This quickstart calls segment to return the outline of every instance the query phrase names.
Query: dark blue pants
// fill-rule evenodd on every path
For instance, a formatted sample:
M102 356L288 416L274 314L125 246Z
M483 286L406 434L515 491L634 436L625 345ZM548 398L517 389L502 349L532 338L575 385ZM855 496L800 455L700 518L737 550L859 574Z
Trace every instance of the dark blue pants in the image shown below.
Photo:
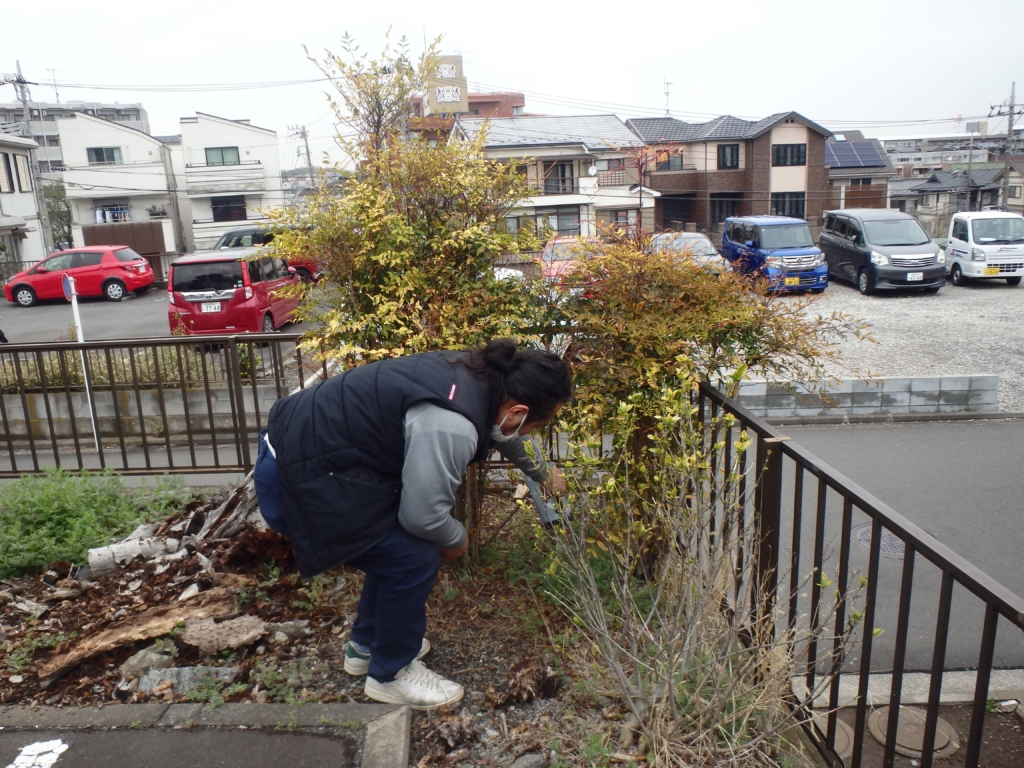
M384 539L345 564L365 573L356 621L351 632L351 640L372 650L369 675L380 682L390 682L398 672L418 655L426 628L426 603L434 585L441 561L438 545L413 536L397 523L395 527ZM288 536L285 510L277 473L276 461L269 451L261 433L254 473L254 484L260 511L270 528Z
M368 674L379 682L391 682L398 671L411 662L419 653L426 626L426 604L441 564L440 550L437 545L413 536L397 524L391 533L371 548L345 563L365 573L364 583L358 607L358 615L350 636L353 641L371 648L372 656Z
M254 467L254 485L260 512L266 522L271 529L287 537L288 533L282 494L278 480L276 460L269 450L265 440L266 430L259 435L257 460Z

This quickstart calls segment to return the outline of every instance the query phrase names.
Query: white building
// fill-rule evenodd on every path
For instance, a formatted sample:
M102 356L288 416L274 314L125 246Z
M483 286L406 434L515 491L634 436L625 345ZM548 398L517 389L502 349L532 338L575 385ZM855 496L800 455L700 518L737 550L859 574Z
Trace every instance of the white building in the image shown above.
M36 155L41 174L59 172L64 164L57 125L57 121L79 113L127 126L147 133L151 132L147 113L140 103L126 104L77 101L68 101L61 103L35 102L30 100L28 128L30 137L39 145ZM19 102L9 103L0 103L0 124L22 122L24 118L24 105Z
M244 222L267 221L267 212L283 202L276 133L239 121L201 114L180 119L181 135L155 137L122 123L75 112L56 122L63 158L63 178L73 215L74 245L127 244L152 259L161 274L174 255L211 247L220 235Z
M37 262L46 255L42 230L42 224L31 171L30 152L38 147L36 142L28 138L0 133L0 262Z
M628 167L629 150L644 146L643 142L614 115L570 116L524 116L505 118L459 118L453 134L456 138L474 138L487 123L485 152L488 157L518 164L536 191L509 218L510 228L515 229L530 222L540 234L593 236L598 234L598 224L634 224L643 207L642 219L645 229L653 225L654 193L646 189L641 196L637 183L637 171Z
M284 199L276 132L254 126L247 120L230 120L198 112L195 117L181 118L180 147L184 159L183 182L179 188L184 190L190 206L192 238L190 249L200 250L211 247L222 234L244 222L267 221L267 212L282 205Z

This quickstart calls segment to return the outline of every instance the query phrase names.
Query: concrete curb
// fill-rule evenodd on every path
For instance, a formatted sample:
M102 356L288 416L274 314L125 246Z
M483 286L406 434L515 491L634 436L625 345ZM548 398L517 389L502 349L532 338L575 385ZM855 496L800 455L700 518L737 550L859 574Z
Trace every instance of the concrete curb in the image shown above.
M796 426L895 423L937 422L984 420L1017 420L1024 419L1024 412L1011 412L986 411L982 412L907 413L822 416L769 418L765 419L769 424L780 426Z
M101 708L0 706L0 730L39 730L147 728L183 729L193 727L268 729L327 728L365 729L363 768L391 768L408 764L411 736L411 713L410 708L379 704L343 703L296 705L280 704L230 703L212 709L201 703L171 704L146 703L142 704L109 704Z
M411 708L401 707L368 723L365 736L361 768L395 768L408 765L411 739Z

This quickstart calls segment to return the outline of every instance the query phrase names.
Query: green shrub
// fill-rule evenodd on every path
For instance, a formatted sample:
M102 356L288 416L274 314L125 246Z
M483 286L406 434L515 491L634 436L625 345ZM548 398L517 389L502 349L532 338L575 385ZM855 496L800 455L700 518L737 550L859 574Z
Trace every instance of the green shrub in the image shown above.
M41 570L54 561L84 562L89 548L101 546L129 532L140 523L162 519L188 501L192 495L180 478L162 480L151 486L126 488L120 476L110 472L102 473L76 472L55 468L40 476L26 476L4 484L0 498L0 577Z

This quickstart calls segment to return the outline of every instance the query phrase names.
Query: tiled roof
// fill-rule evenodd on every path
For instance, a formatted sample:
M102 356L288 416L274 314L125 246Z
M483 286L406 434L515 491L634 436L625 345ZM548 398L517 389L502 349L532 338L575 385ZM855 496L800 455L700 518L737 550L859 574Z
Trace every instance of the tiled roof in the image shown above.
M923 192L956 191L964 190L966 184L966 173L955 173L948 171L936 171L916 190ZM970 185L973 189L997 189L1000 183L998 178L1001 174L1001 169L984 169L977 171L972 170Z
M758 121L750 121L727 115L721 116L705 123L688 123L669 117L631 119L626 121L631 129L648 143L663 143L719 140L747 140L755 138L785 119L795 117L824 135L832 135L829 131L794 112L775 113Z
M503 118L460 118L457 125L466 136L476 136L486 122L488 124L486 143L487 149L552 145L584 145L593 150L640 146L644 143L614 115L591 115L586 116L526 116Z

